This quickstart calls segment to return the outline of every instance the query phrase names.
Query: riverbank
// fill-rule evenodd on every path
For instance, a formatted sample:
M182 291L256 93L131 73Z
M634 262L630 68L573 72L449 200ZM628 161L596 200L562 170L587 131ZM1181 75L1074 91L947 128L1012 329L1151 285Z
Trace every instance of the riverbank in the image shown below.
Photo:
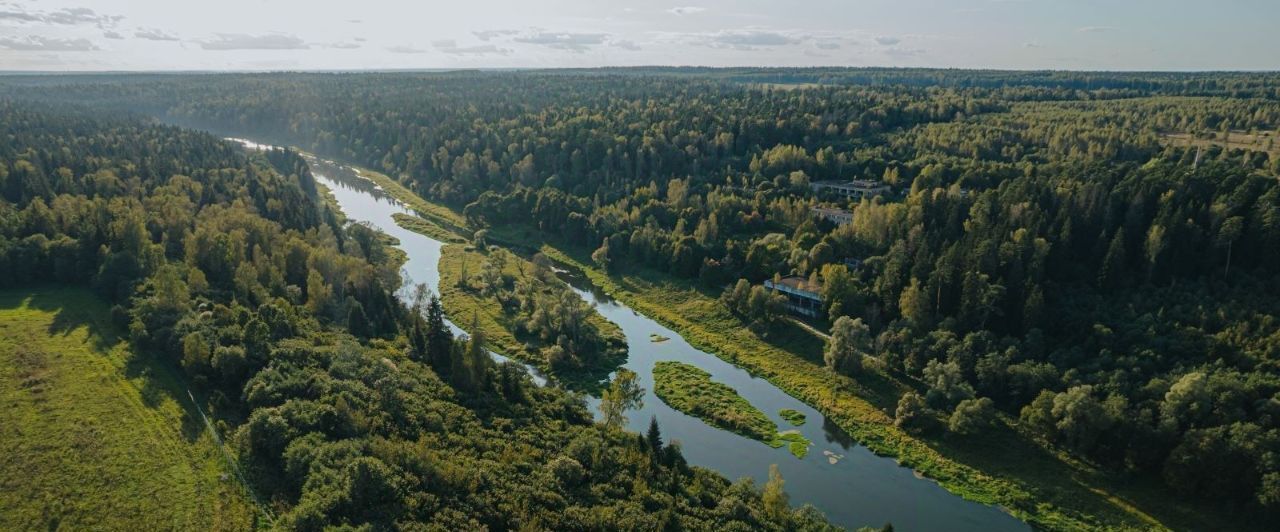
M440 281L438 289L445 312L469 330L475 329L483 332L492 351L534 366L572 389L584 391L595 391L613 371L626 360L626 341L617 325L605 319L592 309L586 320L600 335L605 343L599 353L595 364L574 369L554 368L547 355L552 346L535 335L523 331L518 321L524 318L517 312L506 309L497 296L483 294L472 285L472 280L479 275L491 255L461 244L451 244L443 247L439 263ZM528 260L513 253L504 253L502 274L511 278L529 278L535 266ZM410 231L430 223L401 225ZM544 289L534 284L536 290ZM528 280L533 284L541 281Z
M606 293L680 333L689 343L760 375L788 393L817 408L867 448L880 455L891 457L966 499L999 506L1034 526L1062 530L1118 528L1144 530L1167 528L1160 521L1118 496L1098 470L1056 456L1011 430L1001 430L975 441L961 442L910 434L894 426L892 415L898 397L912 387L887 374L869 371L855 380L833 374L822 366L822 339L789 321L766 341L750 331L718 302L716 297L694 283L647 269L626 269L606 274L587 261L587 251L543 242L542 253L579 270ZM521 242L539 241L531 232L499 233Z
M554 259L582 270L593 283L620 301L675 330L692 345L762 376L789 394L813 406L874 453L892 457L966 499L1001 506L1019 518L1047 529L1163 529L1163 523L1178 523L1179 527L1210 528L1234 521L1226 512L1171 497L1168 492L1144 481L1113 478L1088 465L1052 451L1008 427L978 438L955 442L939 436L907 434L893 426L891 413L899 395L912 387L910 383L882 373L868 373L855 381L832 375L821 366L822 339L799 327L787 326L766 340L753 335L716 303L716 295L704 291L691 282L643 269L626 270L605 274L594 267L587 258L590 250L543 242L544 236L527 230L490 231L489 241L527 250L540 248ZM454 233L471 235L468 228L454 228Z

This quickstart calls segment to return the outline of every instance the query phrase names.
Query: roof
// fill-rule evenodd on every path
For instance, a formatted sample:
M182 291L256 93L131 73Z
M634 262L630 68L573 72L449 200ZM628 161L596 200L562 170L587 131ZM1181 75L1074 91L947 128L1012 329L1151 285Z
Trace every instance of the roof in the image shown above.
M817 293L821 290L821 286L809 282L807 278L796 276L788 276L780 279L776 284L784 286L791 289Z
M848 210L828 207L814 207L811 212L829 216L852 215L852 212Z
M887 184L879 181L862 179L854 179L849 181L838 181L834 180L818 181L811 184L814 186L846 189L855 189L862 190L869 189L890 188Z

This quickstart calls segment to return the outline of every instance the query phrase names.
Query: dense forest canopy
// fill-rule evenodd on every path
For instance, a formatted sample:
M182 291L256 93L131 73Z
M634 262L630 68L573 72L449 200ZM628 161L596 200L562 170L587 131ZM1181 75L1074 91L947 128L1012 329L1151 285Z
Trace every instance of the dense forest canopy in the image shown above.
M781 478L760 490L747 479L733 484L709 471L686 465L678 445L664 441L656 422L646 437L594 422L581 398L556 388L535 386L521 368L493 364L481 335L456 339L445 325L438 301L424 293L407 304L395 297L401 258L385 237L331 209L298 153L282 150L250 153L214 136L79 107L0 100L0 289L54 282L91 287L114 304L111 314L140 354L180 369L207 406L263 505L262 515L285 529L318 530L340 527L374 530L545 529L826 529L828 524L812 508L791 509L780 495Z
M648 267L723 290L746 324L766 335L775 313L764 295L734 294L736 284L795 274L821 284L825 313L843 339L829 358L835 371L857 373L847 354L865 352L926 387L927 395L905 397L898 410L904 426L922 409L946 412L958 433L978 431L996 408L1048 445L1134 478L1155 478L1182 496L1216 499L1250 511L1273 512L1280 508L1280 253L1280 81L1275 74L1080 73L861 69L611 69L601 71L34 77L7 79L0 90L12 96L84 103L230 134L251 135L382 169L424 195L461 208L475 226L531 225L591 251L602 268ZM62 186L57 167L44 164L39 189L5 186L11 220L29 220L32 198L82 184L78 173ZM881 180L895 188L887 197L852 202L813 193L811 182L854 178ZM840 227L811 215L815 205L850 209L854 221ZM19 150L9 149L9 176L29 174ZM279 213L302 234L319 221ZM1196 144L1173 143L1170 135L1185 135Z

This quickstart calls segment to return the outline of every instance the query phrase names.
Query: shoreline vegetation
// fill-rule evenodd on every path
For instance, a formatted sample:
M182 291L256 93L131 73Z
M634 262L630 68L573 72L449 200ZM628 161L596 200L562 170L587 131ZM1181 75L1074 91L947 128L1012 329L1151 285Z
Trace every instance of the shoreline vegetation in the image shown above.
M751 438L775 448L787 446L789 451L798 458L805 458L811 442L797 432L791 430L779 432L777 425L730 386L711 380L710 374L698 367L677 361L662 361L655 364L653 371L656 395L674 409L703 420L713 426Z
M446 313L466 328L475 327L483 332L491 349L501 354L535 366L571 389L595 392L606 382L609 375L626 360L626 342L621 329L587 305L576 305L577 295L569 293L573 300L562 296L569 289L548 270L523 257L502 249L479 251L468 245L450 244L443 247L440 262L440 299Z
M794 426L801 426L805 424L807 420L805 415L802 413L793 409L781 409L778 415Z
M588 251L553 242L544 234L525 227L490 228L486 239L491 243L523 250L536 249L554 261L582 272L593 284L612 297L681 334L692 345L763 377L785 392L813 407L876 455L891 457L961 498L998 507L1036 527L1059 530L1127 529L1136 530L1167 529L1166 520L1207 528L1231 516L1171 499L1153 483L1112 478L1098 468L1046 446L1015 428L984 436L980 445L970 445L909 433L894 426L892 413L899 396L916 388L891 375L870 372L857 381L832 374L822 366L822 340L796 325L777 345L796 344L784 348L758 338L717 303L715 295L704 293L691 282L643 268L605 273L591 263ZM462 216L446 206L426 200L383 174L360 171L399 200L416 208L421 203L457 221ZM470 234L464 228L448 229L458 235Z

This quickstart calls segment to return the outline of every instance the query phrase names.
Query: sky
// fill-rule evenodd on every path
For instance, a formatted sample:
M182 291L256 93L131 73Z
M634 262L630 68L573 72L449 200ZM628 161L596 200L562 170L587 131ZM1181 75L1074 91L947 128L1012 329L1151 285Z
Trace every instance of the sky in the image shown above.
M1280 0L672 0L340 0L0 0L0 70L79 71L126 70L301 70L533 68L662 65L737 66L878 66L1073 70L1280 70Z

